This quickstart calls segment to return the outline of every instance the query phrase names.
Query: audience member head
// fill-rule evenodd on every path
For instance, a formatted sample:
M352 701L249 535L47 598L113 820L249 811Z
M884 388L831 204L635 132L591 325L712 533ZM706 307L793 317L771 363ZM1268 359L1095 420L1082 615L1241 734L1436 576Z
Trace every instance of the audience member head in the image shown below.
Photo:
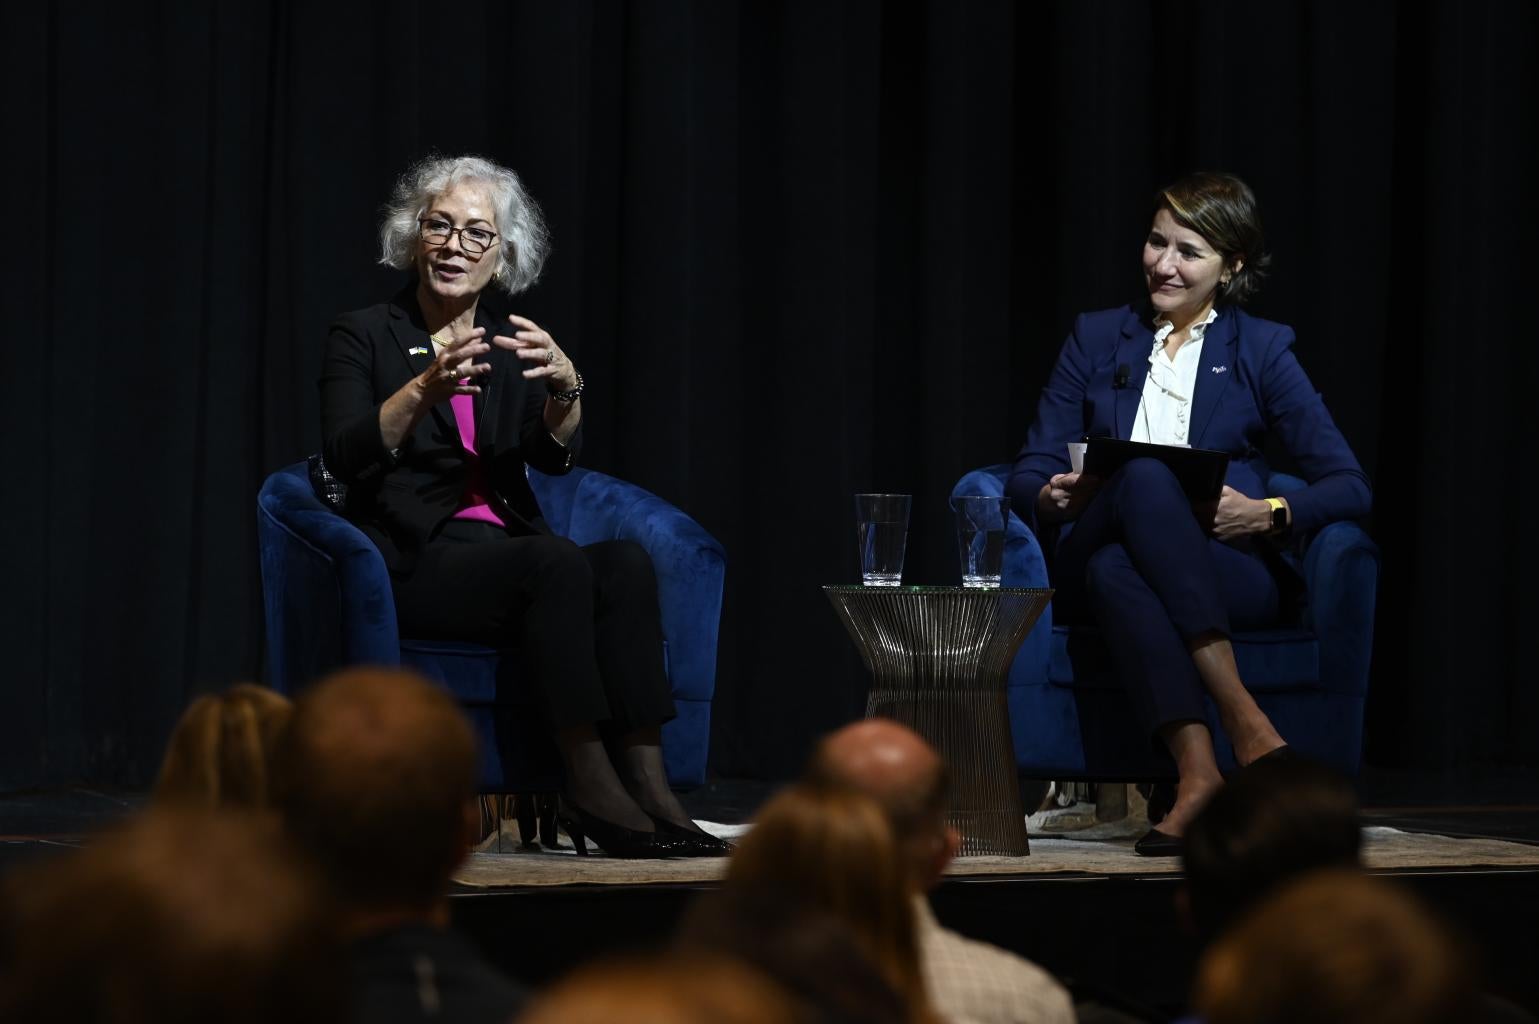
M477 766L476 744L471 727L452 699L420 677L407 671L371 668L345 671L325 679L300 696L278 752L276 803L295 840L315 859L348 909L355 911L432 911L444 897L450 875L466 855L479 819L473 805Z
M762 808L753 827L733 855L727 874L728 886L757 890L772 898L795 901L832 916L850 929L861 947L917 1014L925 1005L920 976L912 892L887 816L878 804L854 790L798 784L783 791Z
M815 750L803 778L812 785L850 788L867 796L883 808L894 831L913 889L923 892L936 884L960 846L960 838L946 821L949 777L943 760L918 734L896 722L881 718L864 720L844 727L826 737Z
M230 1024L333 1022L342 1016L341 968L323 888L305 860L295 855L274 819L251 812L173 806L154 808L120 832L102 834L85 850L21 870L9 880L4 897L5 967L0 979L0 1020L104 1024L189 1024L218 1021Z
M685 955L716 954L747 965L775 981L796 1004L798 1020L846 1024L904 1024L911 1016L907 1003L866 951L851 927L828 912L810 906L798 899L786 899L778 890L749 885L729 885L696 898L677 930L676 947Z
M1199 964L1194 1003L1206 1024L1451 1024L1472 1018L1475 997L1463 957L1445 932L1417 902L1391 883L1351 871L1327 870L1298 880L1276 893L1221 937Z
M785 1024L803 1020L778 988L757 972L720 957L693 957L660 958L600 964L577 970L535 1000L518 1019L519 1024L610 1024L618 1020L634 1024Z
M1306 759L1266 759L1241 770L1215 794L1186 830L1184 846L1185 894L1192 923L1202 943L1210 941L1280 884L1319 868L1358 866L1361 839L1356 798L1350 783L1332 770Z
M269 804L272 751L293 709L287 697L254 684L236 684L221 694L198 697L184 712L170 736L155 791L156 801L174 800L212 807L264 807Z

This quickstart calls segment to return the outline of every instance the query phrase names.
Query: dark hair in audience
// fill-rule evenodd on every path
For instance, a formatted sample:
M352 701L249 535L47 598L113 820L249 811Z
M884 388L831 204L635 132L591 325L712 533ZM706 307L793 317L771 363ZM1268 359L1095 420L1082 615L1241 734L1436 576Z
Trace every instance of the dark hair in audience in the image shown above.
M293 836L317 862L345 903L357 907L429 907L444 895L449 877L466 850L477 771L474 731L452 699L411 671L371 668L345 671L322 681L300 697L278 752L276 802Z
M1459 949L1440 925L1410 895L1390 883L1351 871L1325 871L1306 877L1279 891L1231 930L1205 956L1198 970L1194 1005L1207 1024L1457 1024L1477 1016L1469 969Z
M676 936L676 947L686 955L712 952L748 965L775 981L798 1005L797 1019L826 1024L903 1024L911 1017L904 999L866 952L850 928L832 915L807 905L802 899L774 888L739 883L699 896L686 913Z
M924 1018L928 1012L920 971L915 918L906 867L884 810L870 798L846 789L798 785L785 789L761 809L754 826L732 857L727 876L728 886L755 888L830 914L851 930L859 945L895 989L902 994L914 1018Z
M123 830L98 836L87 849L17 871L8 881L3 897L4 967L0 977L0 1020L128 1024L204 1024L213 1020L229 1024L329 1024L346 1013L341 988L342 964L323 887L289 846L275 820L248 812L155 807Z
M1185 832L1184 867L1192 920L1202 941L1211 941L1219 932L1281 884L1318 868L1358 866L1361 840L1356 797L1349 781L1328 768L1302 758L1262 760L1238 772L1205 806Z
M1241 269L1231 275L1228 284L1220 285L1215 301L1217 305L1243 304L1257 293L1270 264L1270 255L1266 252L1258 204L1252 191L1246 183L1232 174L1212 172L1194 172L1161 189L1156 195L1156 209L1167 208L1177 223L1201 235L1220 255L1226 268L1232 268L1236 260L1242 261Z
M200 696L185 710L170 736L154 794L156 801L189 802L209 807L226 806L265 807L269 803L272 753L292 711L292 703L281 694L254 684L236 684L221 694Z
M581 968L540 996L517 1020L522 1024L610 1024L621 1021L631 1024L784 1024L801 1021L790 1002L770 980L744 966L719 957L695 956L645 959L604 963Z

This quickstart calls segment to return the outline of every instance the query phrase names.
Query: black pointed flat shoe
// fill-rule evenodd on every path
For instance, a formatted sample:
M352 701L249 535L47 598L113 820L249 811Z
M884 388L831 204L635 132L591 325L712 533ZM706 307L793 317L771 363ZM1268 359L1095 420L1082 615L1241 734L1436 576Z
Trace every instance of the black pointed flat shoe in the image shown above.
M1298 759L1299 755L1295 753L1289 745L1285 743L1271 750L1252 761L1252 765L1268 761L1289 761Z
M1152 827L1148 832L1134 844L1134 850L1138 855L1148 857L1177 857L1183 853L1183 839L1178 836L1172 836Z
M721 857L730 856L736 848L732 843L711 835L696 827L688 827L657 816L649 814L655 824L658 835L674 845L673 855L685 857Z

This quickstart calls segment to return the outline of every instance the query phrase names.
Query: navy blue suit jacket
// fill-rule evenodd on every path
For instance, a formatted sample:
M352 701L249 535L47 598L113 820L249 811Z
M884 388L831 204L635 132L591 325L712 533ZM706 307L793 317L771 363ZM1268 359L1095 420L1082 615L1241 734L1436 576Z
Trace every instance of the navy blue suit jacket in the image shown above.
M1262 450L1269 436L1278 438L1309 486L1287 495L1295 531L1309 531L1330 522L1366 516L1372 501L1368 479L1293 353L1294 331L1286 326L1251 316L1234 307L1225 307L1206 331L1193 400L1189 441L1192 447L1225 451L1231 455L1226 484L1251 498L1267 498ZM1098 434L1129 440L1147 375L1154 338L1150 315L1131 306L1079 315L1040 398L1035 418L1007 486L1015 512L1035 530L1037 495L1052 475L1071 471L1066 445ZM1119 365L1130 371L1123 387L1115 386Z

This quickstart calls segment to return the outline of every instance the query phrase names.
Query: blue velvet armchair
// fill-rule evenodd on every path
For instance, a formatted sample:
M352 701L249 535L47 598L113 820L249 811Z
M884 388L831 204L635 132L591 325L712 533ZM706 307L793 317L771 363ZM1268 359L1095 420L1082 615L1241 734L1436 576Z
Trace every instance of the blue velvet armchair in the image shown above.
M1356 523L1337 522L1320 529L1309 541L1300 562L1307 593L1300 621L1267 631L1238 633L1232 638L1242 678L1281 733L1297 751L1355 776L1360 764L1363 714L1368 682L1379 560L1377 546ZM1158 781L1175 778L1174 763L1139 730L1097 631L1054 625L1050 606L1021 647L1009 675L1008 698L1016 755L1021 774L1030 778ZM1019 517L1009 516L1002 585L1043 588L1051 585L1039 541ZM1010 466L996 465L966 473L952 495L1003 495ZM1281 495L1305 486L1302 480L1276 472L1268 479L1268 494ZM1220 765L1232 767L1234 754L1220 731L1214 730ZM1208 710L1210 728L1218 723L1211 703Z
M559 789L560 765L532 689L519 676L516 656L477 644L421 641L399 635L389 576L378 550L363 533L317 497L304 462L279 469L266 480L258 497L258 528L266 617L270 680L277 690L292 692L339 666L362 664L409 666L441 684L464 705L481 738L481 786L484 792L533 792ZM650 554L658 577L666 667L678 715L663 727L663 748L670 781L677 786L699 785L705 778L725 563L724 548L685 513L640 487L595 471L577 469L560 477L529 471L530 482L550 528L580 545L612 538L638 541Z

